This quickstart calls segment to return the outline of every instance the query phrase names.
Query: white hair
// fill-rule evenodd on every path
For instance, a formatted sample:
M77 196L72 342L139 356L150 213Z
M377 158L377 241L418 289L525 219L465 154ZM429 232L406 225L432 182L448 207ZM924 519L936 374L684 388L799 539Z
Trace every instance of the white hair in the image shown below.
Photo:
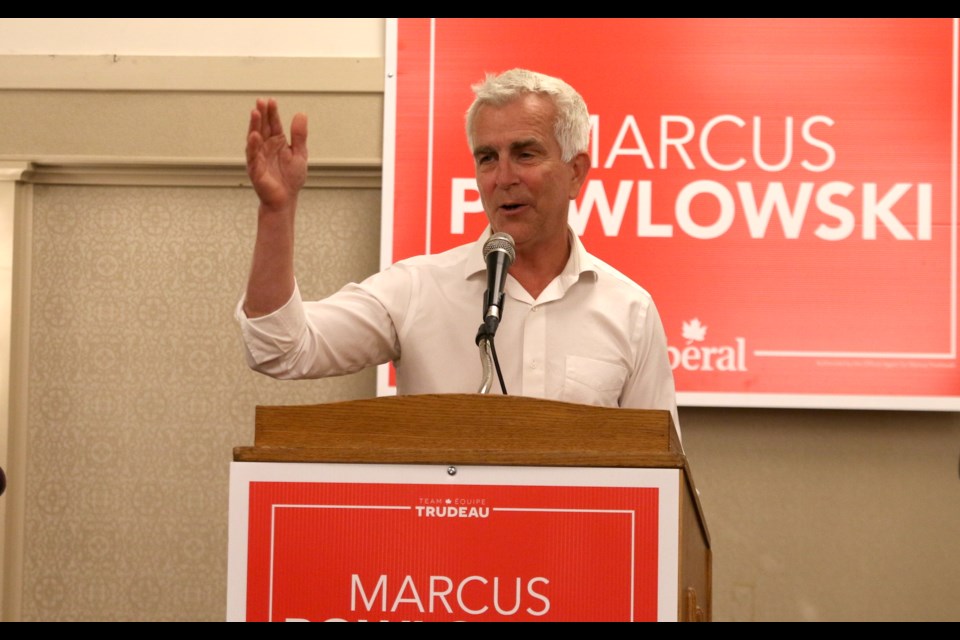
M556 119L554 123L554 134L561 149L563 161L568 162L577 154L588 150L590 131L589 116L585 102L576 90L561 79L524 69L517 68L498 74L488 73L483 81L471 86L476 97L466 113L466 129L469 146L473 149L473 125L479 108L484 105L503 106L528 93L540 94L549 99L556 108Z

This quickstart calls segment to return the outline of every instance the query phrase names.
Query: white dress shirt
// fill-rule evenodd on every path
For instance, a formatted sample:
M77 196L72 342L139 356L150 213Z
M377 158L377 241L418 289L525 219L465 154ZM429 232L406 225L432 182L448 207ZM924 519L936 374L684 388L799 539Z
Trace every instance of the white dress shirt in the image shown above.
M487 271L481 251L489 230L475 242L445 252L403 260L357 284L350 284L322 301L304 302L297 287L288 303L268 316L248 320L239 303L236 311L250 368L277 378L314 378L346 374L393 360L397 371L398 394L475 393L481 384L482 368L475 337L481 322ZM517 281L508 275L504 308L495 343L508 394L603 406L670 410L679 432L674 383L663 326L651 296L639 285L587 252L571 230L572 251L564 270L534 300ZM499 392L499 383L495 381L492 392Z

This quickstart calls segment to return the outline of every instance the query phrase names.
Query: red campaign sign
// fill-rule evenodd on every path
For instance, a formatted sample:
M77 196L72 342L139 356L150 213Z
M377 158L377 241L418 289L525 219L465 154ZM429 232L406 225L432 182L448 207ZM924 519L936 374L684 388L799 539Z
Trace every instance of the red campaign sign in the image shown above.
M316 482L250 482L246 608L247 621L459 621L656 621L658 616L658 539L660 490L655 487L460 486Z
M844 407L960 409L960 373L957 366L957 19L399 19L388 23L384 172L384 264L419 253L435 253L476 239L486 226L464 133L464 114L473 97L470 87L487 73L522 66L563 78L583 93L592 116L591 171L580 197L571 205L570 222L589 249L653 293L665 326L681 405Z

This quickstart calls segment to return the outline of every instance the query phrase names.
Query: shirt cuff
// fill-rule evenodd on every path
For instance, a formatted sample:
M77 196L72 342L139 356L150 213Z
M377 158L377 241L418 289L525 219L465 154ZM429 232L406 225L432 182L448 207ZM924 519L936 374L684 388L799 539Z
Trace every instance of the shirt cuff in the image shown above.
M264 316L253 318L249 318L243 310L245 295L240 299L235 311L235 316L240 326L241 334L249 356L254 363L262 363L288 351L292 345L296 343L304 330L306 324L304 307L298 285L295 280L294 290L286 303L278 309Z

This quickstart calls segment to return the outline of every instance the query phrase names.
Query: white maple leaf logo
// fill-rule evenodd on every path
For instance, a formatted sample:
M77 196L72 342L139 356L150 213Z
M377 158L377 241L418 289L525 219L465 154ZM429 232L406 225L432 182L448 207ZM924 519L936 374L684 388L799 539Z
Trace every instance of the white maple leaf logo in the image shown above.
M682 331L682 337L686 340L688 345L695 341L701 342L705 340L705 336L707 329L707 325L702 325L698 318L691 319L693 320L683 322Z

